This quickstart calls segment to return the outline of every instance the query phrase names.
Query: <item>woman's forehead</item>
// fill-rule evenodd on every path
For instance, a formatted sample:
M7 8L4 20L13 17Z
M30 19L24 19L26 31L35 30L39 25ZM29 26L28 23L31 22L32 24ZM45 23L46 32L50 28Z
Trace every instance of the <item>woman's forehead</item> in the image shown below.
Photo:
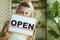
M31 11L31 8L22 6L21 5L20 10L28 11Z

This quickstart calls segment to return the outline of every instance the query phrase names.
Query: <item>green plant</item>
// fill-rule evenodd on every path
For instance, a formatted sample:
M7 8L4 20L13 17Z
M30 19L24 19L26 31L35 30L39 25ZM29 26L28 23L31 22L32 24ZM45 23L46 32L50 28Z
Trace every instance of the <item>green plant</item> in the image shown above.
M50 35L55 37L53 38L57 38L60 37L60 24L59 26L60 22L57 23L55 19L53 18L60 17L60 3L57 1L55 1L52 6L47 12L47 14L45 14L45 15L47 19L48 21L48 19L54 22L57 26L59 33L58 35L57 32L51 29L52 30L48 30L49 34L52 34Z
M48 18L52 18L53 20L53 18L58 16L59 18L60 16L60 4L57 0L55 3L54 1L52 8L51 7L49 11L48 9Z
M46 0L39 0L39 5L41 9L46 8L46 2L45 4Z

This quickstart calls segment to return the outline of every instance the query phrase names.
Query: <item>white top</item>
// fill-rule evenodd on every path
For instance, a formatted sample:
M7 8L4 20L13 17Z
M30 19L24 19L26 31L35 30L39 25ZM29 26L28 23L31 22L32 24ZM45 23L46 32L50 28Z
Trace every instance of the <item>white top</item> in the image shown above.
M20 34L16 33L12 33L8 39L9 40L26 40L28 39L24 36Z

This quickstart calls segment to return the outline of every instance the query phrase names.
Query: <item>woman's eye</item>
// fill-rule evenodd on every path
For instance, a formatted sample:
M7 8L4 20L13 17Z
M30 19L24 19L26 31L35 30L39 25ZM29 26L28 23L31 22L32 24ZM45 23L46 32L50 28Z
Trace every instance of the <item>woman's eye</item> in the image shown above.
M25 13L28 14L28 12Z
M20 12L24 14L24 12L22 11Z

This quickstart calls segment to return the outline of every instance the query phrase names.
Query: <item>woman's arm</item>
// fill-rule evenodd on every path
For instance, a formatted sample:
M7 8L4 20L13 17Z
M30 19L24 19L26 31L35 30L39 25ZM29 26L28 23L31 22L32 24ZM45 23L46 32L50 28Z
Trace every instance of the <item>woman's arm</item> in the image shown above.
M10 32L8 30L9 26L5 24L3 30L2 31L4 34L4 36L0 37L0 40L7 40L10 34ZM3 34L2 33L2 35L3 35Z

